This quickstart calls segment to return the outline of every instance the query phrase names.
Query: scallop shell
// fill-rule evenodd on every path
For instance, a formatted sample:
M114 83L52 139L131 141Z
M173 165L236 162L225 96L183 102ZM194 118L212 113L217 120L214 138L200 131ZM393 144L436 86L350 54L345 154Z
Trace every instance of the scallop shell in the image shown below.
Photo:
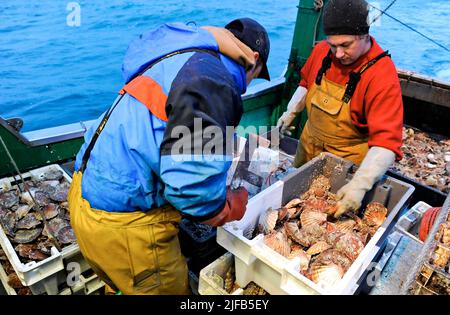
M288 257L288 258L292 260L298 258L299 260L299 271L303 273L303 272L307 271L309 265L310 259L310 257L301 249L295 249L297 250L292 250Z
M323 175L319 175L319 176L315 178L312 182L310 186L310 190L316 189L319 188L324 190L325 191L329 191L331 187L330 181L331 180Z
M432 263L437 266L443 268L446 266L450 259L450 249L438 245L438 246L434 253L433 254Z
M23 288L23 286L21 282L16 273L12 273L8 275L8 277L7 282L9 286L15 289Z
M295 222L289 221L291 222L287 222L284 224L284 228L289 238L298 243L304 246L309 246L310 244L309 240L308 239L304 237L304 233L301 233L299 228L297 224Z
M58 231L56 236L59 242L63 244L68 244L76 242L76 237L72 228L70 227L72 226L65 226Z
M336 228L340 231L344 233L348 232L352 232L356 225L356 223L354 220L350 219L346 219L344 220L340 220L336 222L335 223Z
M310 272L309 272L311 280L325 288L332 287L341 280L345 272L342 267L336 264L331 263L327 265L316 265L312 266Z
M329 210L330 206L328 202L322 199L310 199L306 201L304 205L304 211L311 211L327 213Z
M285 219L289 219L289 215L288 208L283 207L278 210L278 220L281 221Z
M17 223L17 217L15 212L10 212L12 211L5 210L0 207L0 224L3 228L6 234L10 236L14 236L15 227Z
M325 196L326 191L322 188L315 188L313 191L313 192L315 196L320 198Z
M34 212L30 213L28 213L24 218L17 222L16 227L18 229L30 229L35 227L41 224L41 219L42 219L40 215Z
M52 203L50 203L44 207L43 210L45 218L45 219L49 220L57 216L59 213L57 205Z
M43 174L44 179L49 180L60 180L63 176L63 172L59 170L49 170Z
M11 191L1 192L0 193L0 207L6 208L10 208L15 205L19 203L19 196L16 190L9 190Z
M53 200L59 202L63 202L67 200L69 188L61 185L56 188L54 192L49 194L49 197Z
M314 262L314 264L326 264L333 263L338 265L342 267L344 271L348 270L352 264L352 260L351 260L343 253L335 249L331 248L323 252L317 256Z
M274 229L278 219L278 211L274 210L270 207L269 209L261 214L259 218L258 224L258 228L259 232L264 234L266 235L272 232Z
M25 243L29 243L35 240L40 234L41 236L42 228L37 228L29 230L18 230L15 234L14 239L13 237L13 242L21 244Z
M39 206L46 206L50 201L49 197L47 193L43 191L36 191L34 195L34 199Z
M326 223L327 215L328 214L319 212L314 211L303 211L301 215L300 216L301 226L303 227L307 227L311 225L318 224Z
M32 208L31 206L27 205L20 205L16 211L15 210L16 215L19 220L26 216L28 213Z
M28 287L23 287L19 289L17 293L19 295L33 295L33 294L30 288Z
M336 224L330 222L326 222L325 226L326 230L326 233L332 233L336 231L338 231L338 227L337 229Z
M304 201L300 200L302 199L296 198L292 200L287 203L284 207L289 209L290 208L296 207Z
M439 230L438 235L439 235L437 240L441 242L446 246L450 246L450 222L445 222L447 223L444 223L439 226Z
M372 227L376 227L377 229L382 225L386 218L388 211L386 207L380 203L376 202L373 202L368 205L367 206L364 215L363 220L368 226Z
M343 253L349 258L354 261L358 256L360 254L364 247L363 243L357 234L353 232L348 232L338 237L334 246L335 248Z
M264 241L266 245L274 250L284 257L288 257L290 253L290 246L287 239L286 235L282 232L278 231L279 232L272 233L264 237Z
M324 241L319 241L311 246L305 253L311 256L319 254L324 251L332 247L326 242Z

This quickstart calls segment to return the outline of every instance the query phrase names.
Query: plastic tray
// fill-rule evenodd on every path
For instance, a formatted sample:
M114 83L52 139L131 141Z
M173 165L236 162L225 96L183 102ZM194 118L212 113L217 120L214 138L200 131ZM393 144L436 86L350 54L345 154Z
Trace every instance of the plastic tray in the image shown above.
M372 201L382 202L388 209L388 215L385 221L368 243L341 280L332 288L324 289L311 281L298 272L298 262L294 260L288 260L265 245L262 233L251 240L245 237L255 227L260 214L270 207L277 209L308 189L312 180L316 175L323 174L331 178L332 192L336 191L351 179L350 170L354 164L328 153L322 153L317 157L305 164L294 173L263 191L249 201L245 215L240 221L235 221L218 228L217 233L217 242L222 246L235 255L236 280L241 287L245 287L252 280L271 294L353 294L358 288L360 282L367 272L369 265L378 253L383 243L396 221L399 212L406 206L414 190L413 186L387 176L365 195L363 206Z
M15 250L2 228L0 228L0 244L17 274L23 285L31 288L34 294L40 294L45 292L49 294L53 295L58 293L58 286L65 281L65 269L68 262L76 262L80 264L81 273L89 268L81 253L78 244L75 243L65 247L60 252L54 247L51 248L51 256L41 261L32 261L25 264L21 262ZM70 183L72 179L59 165L53 164L24 173L22 175L25 181L31 178L41 178L46 171L53 170L61 170L66 180ZM21 182L19 176L0 179L0 189L5 190L13 189L16 184Z
M234 263L234 259L233 255L229 251L201 270L198 288L199 295L243 295L243 289L239 288L233 292L229 293L223 288L223 284L221 283L221 279L225 279L226 274L229 269ZM218 277L221 278L218 281Z

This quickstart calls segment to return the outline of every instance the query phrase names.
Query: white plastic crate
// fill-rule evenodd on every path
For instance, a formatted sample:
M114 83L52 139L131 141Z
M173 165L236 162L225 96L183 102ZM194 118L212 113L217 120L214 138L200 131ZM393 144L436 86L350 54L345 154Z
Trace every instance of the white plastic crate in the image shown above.
M17 295L17 293L14 288L11 287L8 283L8 277L2 265L0 263L0 280L4 288L7 295ZM58 295L70 295L73 293L72 292L69 287L68 289L67 287L58 292Z
M222 286L218 282L216 277L219 277L224 280L227 272L234 262L234 256L229 252L228 252L204 268L200 272L200 277L199 282L198 291L200 295L243 295L243 289L239 288L233 292L231 294L224 290Z
M425 213L429 209L433 207L423 201L419 201L419 202L406 212L399 220L396 226L397 230L414 240L422 244L425 243L419 239L418 235L418 231L421 220Z
M77 295L92 295L98 293L102 290L104 290L105 284L96 274L91 271L90 274L86 274L86 275L81 274L79 277L79 281L74 285L70 287L72 294Z
M340 281L334 286L326 289L316 284L298 272L299 260L289 260L265 245L262 233L251 240L243 236L248 234L248 230L255 227L260 214L270 207L277 209L308 188L305 183L311 181L313 174L317 174L317 166L332 162L330 168L334 170L345 170L348 162L328 153L324 153L299 168L297 172L276 183L249 200L244 217L239 221L231 222L217 229L217 242L235 256L236 282L243 288L252 280L271 294L352 294L359 288L359 283L373 260L380 250L387 233L394 225L394 220L402 208L412 195L414 187L393 178L388 177L382 187L377 187L374 191L373 199L381 195L390 195L387 206L389 212L386 220L374 235ZM349 180L343 172L340 181L339 188ZM397 191L392 192L387 188L395 186Z
M46 293L50 295L58 294L58 285L65 281L65 269L68 262L76 262L80 264L81 272L86 271L89 267L81 254L78 244L75 243L65 247L60 252L54 247L51 248L51 256L41 261L33 261L25 264L21 262L14 248L1 227L0 230L0 244L21 281L24 286L29 286L34 294L39 294ZM22 174L24 180L32 178L40 179L46 171L57 170L62 171L66 180L70 183L72 179L64 171L59 165L53 164L30 171ZM4 178L0 180L0 190L8 190L14 187L16 183L21 183L19 176Z

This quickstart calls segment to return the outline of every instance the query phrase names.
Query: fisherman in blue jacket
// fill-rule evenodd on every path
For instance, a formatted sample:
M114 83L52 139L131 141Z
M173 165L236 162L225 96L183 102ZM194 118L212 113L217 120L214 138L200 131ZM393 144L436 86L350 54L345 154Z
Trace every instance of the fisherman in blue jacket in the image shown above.
M187 25L176 23L163 25L157 29L143 34L131 43L126 54L122 69L125 83L112 107L85 133L85 141L76 159L73 179L68 198L72 224L82 253L98 276L114 291L120 290L125 294L189 294L187 266L181 253L178 238L178 225L182 216L213 226L220 226L228 222L241 219L246 209L248 194L244 187L232 191L226 187L226 177L232 158L227 149L226 128L238 126L243 112L242 95L253 78L270 79L266 63L269 55L270 45L266 30L257 22L246 17L229 22L224 28ZM211 148L211 130L222 137L222 143Z

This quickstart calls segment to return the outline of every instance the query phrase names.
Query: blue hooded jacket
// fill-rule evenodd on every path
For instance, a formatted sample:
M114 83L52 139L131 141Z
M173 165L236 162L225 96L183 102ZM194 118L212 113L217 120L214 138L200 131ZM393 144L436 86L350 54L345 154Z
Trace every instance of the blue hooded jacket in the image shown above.
M195 124L201 122L201 131L213 126L222 131L225 140L225 126L237 126L242 115L242 104L241 95L246 89L246 77L244 68L233 60L221 54L216 40L207 30L178 23L164 25L157 29L143 34L131 43L127 51L122 69L124 79L126 84L154 61L172 52L187 48L206 48L212 53L200 52L179 54L163 60L142 74L157 82L167 96L166 106L167 122L155 117L146 106L129 94L124 95L109 118L90 155L82 180L82 195L93 208L114 212L146 211L169 203L192 219L205 220L220 212L225 202L226 189L225 184L227 172L231 164L231 159L226 150L214 150L209 154L204 154L209 140L194 131ZM76 158L75 170L79 170L84 153L103 116L103 114L85 134L85 141ZM192 134L181 141L175 136L180 126ZM189 150L176 150L180 144L193 143Z

